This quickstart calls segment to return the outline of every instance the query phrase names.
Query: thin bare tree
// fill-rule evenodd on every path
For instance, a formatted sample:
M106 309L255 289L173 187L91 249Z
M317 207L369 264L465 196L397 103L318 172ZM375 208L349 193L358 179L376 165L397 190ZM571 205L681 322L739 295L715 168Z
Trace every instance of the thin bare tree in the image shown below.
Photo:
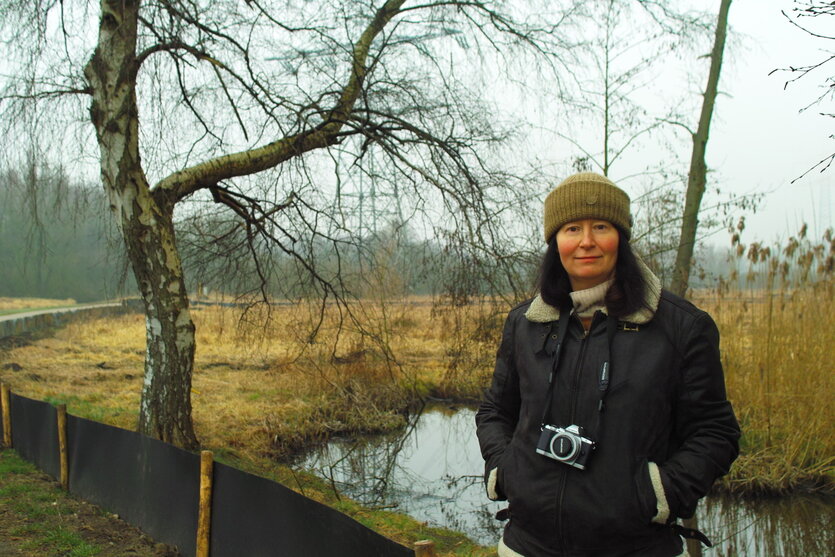
M705 157L712 117L717 95L727 31L728 16L731 0L721 0L717 20L714 42L710 57L711 62L697 129L692 134L693 145L685 199L685 204L678 247L670 290L683 297L687 291L698 225L699 214L707 180L707 169Z
M680 118L675 110L681 99L669 98L667 103L649 102L639 97L659 81L658 75L672 56L686 52L695 39L705 34L706 30L702 15L678 11L668 4L662 7L650 2L634 2L630 0L596 0L588 3L589 17L584 29L583 58L587 71L580 78L580 88L585 104L579 107L581 114L588 113L591 117L594 147L589 147L575 134L559 133L583 153L582 157L607 176L617 161L633 150L640 148L642 141L666 128L670 120ZM583 118L584 129L590 127ZM667 56L658 56L661 51Z

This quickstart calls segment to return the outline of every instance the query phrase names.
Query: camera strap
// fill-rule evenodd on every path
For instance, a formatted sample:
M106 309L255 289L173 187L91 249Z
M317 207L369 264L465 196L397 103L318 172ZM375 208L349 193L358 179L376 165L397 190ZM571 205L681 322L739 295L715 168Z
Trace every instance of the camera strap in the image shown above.
M713 547L712 543L701 530L688 528L675 523L670 525L674 532L680 536L689 539L693 539L697 540L707 547Z
M618 322L616 317L609 315L606 322L607 336L607 340L605 358L600 370L598 386L599 396L598 411L602 413L604 406L604 399L609 387L611 376L611 349L616 332L618 328Z
M546 396L546 404L542 415L541 424L541 428L544 428L551 409L554 386L554 381L559 364L562 345L567 333L569 320L571 315L569 312L562 312L562 315L558 322L557 342L554 354L553 362L549 376L549 384Z

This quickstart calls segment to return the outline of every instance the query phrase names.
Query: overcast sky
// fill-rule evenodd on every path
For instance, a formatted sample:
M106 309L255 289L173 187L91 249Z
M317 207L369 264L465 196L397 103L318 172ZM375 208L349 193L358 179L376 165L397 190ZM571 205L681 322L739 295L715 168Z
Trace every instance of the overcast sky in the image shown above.
M832 189L835 184L835 164L822 174L816 169L794 183L790 183L835 150L835 140L829 138L835 131L835 119L818 115L822 108L835 113L835 101L830 97L827 104L813 107L801 115L798 111L822 93L826 76L835 74L835 61L784 89L784 83L792 77L787 73L769 74L775 69L816 63L835 50L835 40L816 39L796 28L781 14L781 9L789 13L795 4L792 0L734 0L730 10L731 31L720 84L721 95L717 101L707 153L708 165L712 172L712 183L739 194L762 193L766 195L756 214L748 215L745 241L759 240L770 242L795 233L804 221L818 238L835 218ZM694 99L703 91L707 67L706 63L701 71L690 73L691 86L687 92ZM831 34L835 33L835 16L824 16L808 21L815 30ZM675 147L683 163L681 171L685 173L690 147L686 138ZM718 10L719 0L685 0L700 9ZM560 155L563 163L577 150L571 149L551 149L536 145L540 151L552 151ZM711 238L711 242L727 245L728 236L720 232Z
M779 10L790 11L794 3L790 0L734 0L730 10L730 25L738 34L724 66L720 87L727 95L719 97L708 147L708 165L717 172L722 182L739 193L758 192L768 193L758 212L748 217L747 239L772 240L794 234L805 221L819 237L834 219L832 189L835 185L835 164L822 174L817 169L792 185L792 180L835 150L835 140L827 138L835 132L835 120L819 115L822 107L831 112L835 111L835 103L830 96L828 103L798 114L799 110L821 94L825 77L835 75L835 62L784 89L784 84L790 77L788 73L769 74L773 69L813 64L828 56L824 48L835 53L835 41L812 38L786 21ZM831 35L835 34L835 17L818 17L815 28Z

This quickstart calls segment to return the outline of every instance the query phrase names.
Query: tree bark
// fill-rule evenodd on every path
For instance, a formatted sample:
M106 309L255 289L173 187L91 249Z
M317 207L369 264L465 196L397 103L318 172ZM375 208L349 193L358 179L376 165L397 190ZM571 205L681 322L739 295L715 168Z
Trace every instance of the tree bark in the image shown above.
M672 277L671 291L681 296L685 295L687 291L698 224L698 215L705 190L707 169L705 159L706 148L709 136L709 130L717 93L726 37L728 14L731 0L720 0L720 5L713 48L711 54L711 64L697 131L693 135L693 145L680 238Z
M133 215L131 222L125 224L130 231L125 236L132 267L144 301L146 317L146 345L145 372L140 407L138 430L142 433L188 449L195 449L199 446L192 424L191 386L195 346L194 324L190 316L188 299L179 255L174 246L174 228L171 212L159 212L154 227L143 226L140 214Z
M147 348L145 362L145 377L140 406L139 432L190 449L199 446L192 427L190 397L194 350L194 326L190 316L181 263L174 241L173 213L174 201L164 193L152 194L141 165L138 143L139 122L135 88L137 70L136 45L139 2L135 0L102 0L98 45L84 71L92 91L90 117L95 127L100 151L102 182L123 237L135 277L145 304Z

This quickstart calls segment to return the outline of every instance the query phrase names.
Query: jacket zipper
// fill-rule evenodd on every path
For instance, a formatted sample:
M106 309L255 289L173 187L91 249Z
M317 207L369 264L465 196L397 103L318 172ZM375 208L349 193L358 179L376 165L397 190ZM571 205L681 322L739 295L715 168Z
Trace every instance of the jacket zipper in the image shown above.
M594 323L592 322L588 330L584 330L581 340L580 350L575 367L573 380L571 384L571 394L569 410L569 425L574 424L577 403L579 396L579 388L581 371L588 339Z
M557 514L557 530L561 553L565 555L565 543L563 531L563 523L562 510L567 474L567 470L561 469Z
M569 425L573 424L574 417L579 391L579 381L587 343L586 342L594 325L594 318L587 331L583 326L580 349L576 364L574 377L570 387L571 388L569 412ZM563 525L563 507L564 497L567 475L567 471L562 471L559 489L557 520L557 529L562 553L566 552Z

